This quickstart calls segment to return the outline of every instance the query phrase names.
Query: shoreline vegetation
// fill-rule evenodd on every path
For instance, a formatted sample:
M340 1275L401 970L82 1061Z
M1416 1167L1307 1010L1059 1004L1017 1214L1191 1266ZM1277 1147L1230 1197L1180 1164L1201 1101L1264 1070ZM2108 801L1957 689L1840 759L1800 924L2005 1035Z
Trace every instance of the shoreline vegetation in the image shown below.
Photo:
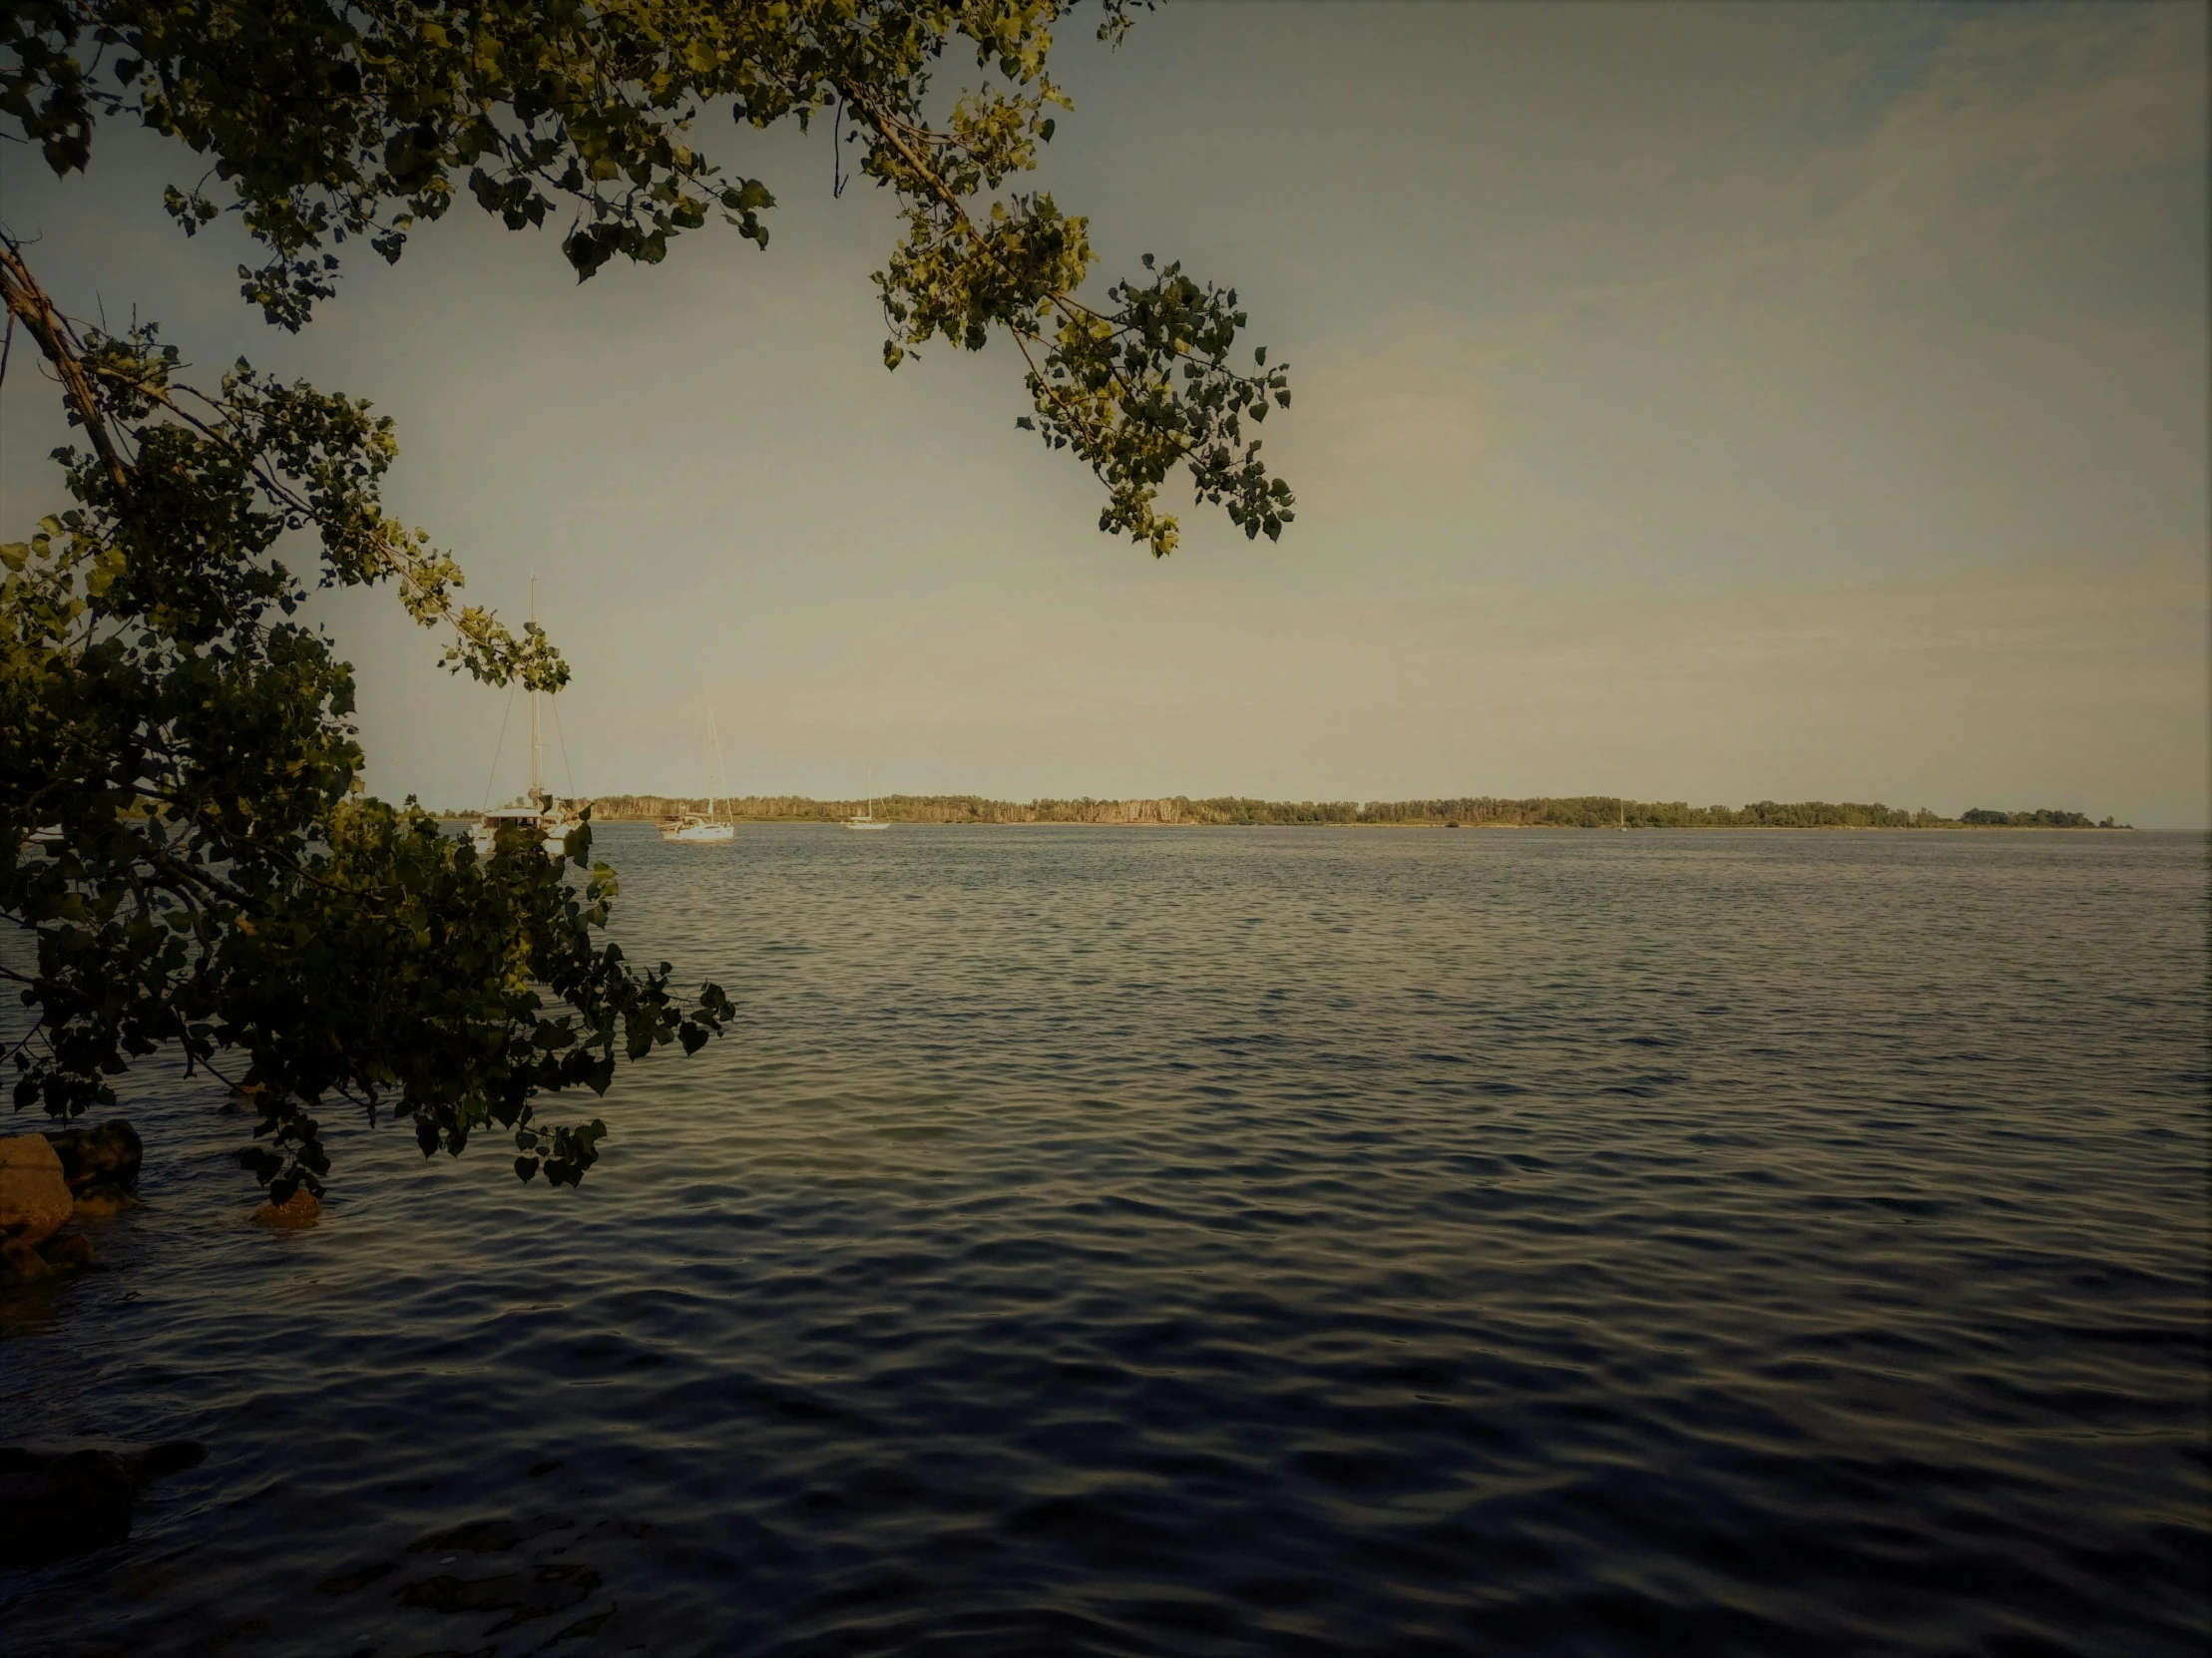
M1282 826L1411 827L1940 829L1981 828L2121 829L2133 827L2052 808L2010 812L1975 807L1957 818L1877 804L1761 801L1738 808L1626 800L1619 797L1458 798L1383 802L1289 802L1242 798L1037 799L1023 804L970 795L924 796L875 796L872 810L879 819L930 824L1078 824L1167 827ZM860 811L861 801L788 796L752 796L715 801L716 815L742 822L838 822ZM707 810L705 798L617 794L590 802L598 822L652 821ZM474 817L474 812L440 812L442 817Z

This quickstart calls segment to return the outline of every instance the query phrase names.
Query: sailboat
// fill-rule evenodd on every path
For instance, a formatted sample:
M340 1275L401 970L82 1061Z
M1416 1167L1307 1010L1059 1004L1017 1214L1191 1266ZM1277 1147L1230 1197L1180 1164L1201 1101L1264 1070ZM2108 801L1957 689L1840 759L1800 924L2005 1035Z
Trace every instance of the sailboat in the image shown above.
M716 795L711 793L707 797L705 814L681 813L662 820L659 827L663 841L690 844L709 843L728 843L734 839L734 823L715 816ZM715 781L721 796L727 798L727 786L721 750L710 697L704 698L706 730L714 757Z
M852 815L843 820L843 827L849 830L864 831L889 829L889 820L876 820L873 815L872 775L871 771L869 796L866 810L861 814Z
M472 844L479 858L489 858L495 849L500 829L513 827L534 836L548 856L564 856L568 834L582 821L543 786L544 751L539 693L534 687L529 693L529 784L522 802L482 813L470 830ZM532 579L531 622L536 626L536 578Z

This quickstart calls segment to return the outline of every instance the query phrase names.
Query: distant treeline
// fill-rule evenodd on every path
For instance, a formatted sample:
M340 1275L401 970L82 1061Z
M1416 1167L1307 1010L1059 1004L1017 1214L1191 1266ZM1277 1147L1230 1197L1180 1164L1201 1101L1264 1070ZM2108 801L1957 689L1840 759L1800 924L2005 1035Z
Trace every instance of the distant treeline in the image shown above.
M2116 827L2111 817L2094 824L2085 814L2046 808L2015 812L1975 808L1964 813L1961 822L1971 825L2020 827L2081 828L2090 827Z
M1141 825L1357 825L1573 827L1704 828L1956 828L1968 825L2068 828L2117 827L2109 817L2096 825L2085 814L2047 809L2007 813L1977 808L1957 818L1877 804L1762 801L1736 808L1591 797L1514 799L1475 797L1384 802L1282 802L1237 797L1133 799L1041 799L1019 804L971 795L934 796L892 795L873 800L875 817L899 821L953 824L1080 823ZM718 814L743 820L834 822L864 809L860 800L824 801L790 795L716 801ZM594 817L601 821L647 821L707 808L704 798L614 794L594 801Z

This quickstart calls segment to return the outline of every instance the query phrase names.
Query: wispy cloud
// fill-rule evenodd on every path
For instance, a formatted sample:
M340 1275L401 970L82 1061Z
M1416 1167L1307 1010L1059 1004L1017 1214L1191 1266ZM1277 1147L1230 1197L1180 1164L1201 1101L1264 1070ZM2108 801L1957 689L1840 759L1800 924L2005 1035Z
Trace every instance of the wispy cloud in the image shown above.
M2115 184L2156 169L2200 170L2206 146L2206 22L2199 7L2150 5L2013 9L1964 17L1935 10L1925 31L1870 26L1798 68L1790 83L1798 117L1786 120L1767 103L1746 103L1742 124L1708 134L1702 145L1623 159L1645 182L1641 207L1604 202L1601 216L1566 216L1532 231L1505 261L1559 314L1633 315L1647 321L1749 305L1780 309L1864 299L1928 281L2017 277L2021 266L2067 256L2053 238L2053 219L2071 218L2092 243L2100 216L2122 208L2109 194Z

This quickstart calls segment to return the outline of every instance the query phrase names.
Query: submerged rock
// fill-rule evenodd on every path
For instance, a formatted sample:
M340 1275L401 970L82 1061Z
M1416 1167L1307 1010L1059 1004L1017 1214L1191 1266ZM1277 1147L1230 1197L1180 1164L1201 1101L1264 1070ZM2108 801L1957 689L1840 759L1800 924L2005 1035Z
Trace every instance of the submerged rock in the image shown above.
M118 1118L87 1129L75 1129L49 1137L61 1163L67 1185L78 1202L103 1193L120 1207L136 1190L143 1160L143 1143L130 1121Z
M54 1236L37 1246L15 1239L0 1242L0 1287L8 1287L87 1267L93 1263L94 1251L90 1240L77 1232Z
M27 1245L37 1245L70 1218L75 1204L54 1147L42 1134L0 1138L0 1239Z
M31 1282L51 1276L53 1269L34 1245L13 1239L0 1242L0 1286Z
M283 1205L265 1201L254 1213L252 1218L257 1222L266 1225L291 1228L313 1225L320 1213L320 1202L309 1192L300 1187Z
M113 1185L98 1184L75 1194L74 1209L79 1216L98 1218L109 1218L127 1208L137 1206L139 1200L134 1193Z
M137 1491L150 1481L205 1460L206 1448L194 1442L172 1442L151 1447L50 1450L0 1447L0 1568L35 1565L119 1542L129 1536Z
M38 1247L38 1252L50 1270L69 1271L91 1266L95 1257L91 1240L81 1233L72 1232L54 1236Z

